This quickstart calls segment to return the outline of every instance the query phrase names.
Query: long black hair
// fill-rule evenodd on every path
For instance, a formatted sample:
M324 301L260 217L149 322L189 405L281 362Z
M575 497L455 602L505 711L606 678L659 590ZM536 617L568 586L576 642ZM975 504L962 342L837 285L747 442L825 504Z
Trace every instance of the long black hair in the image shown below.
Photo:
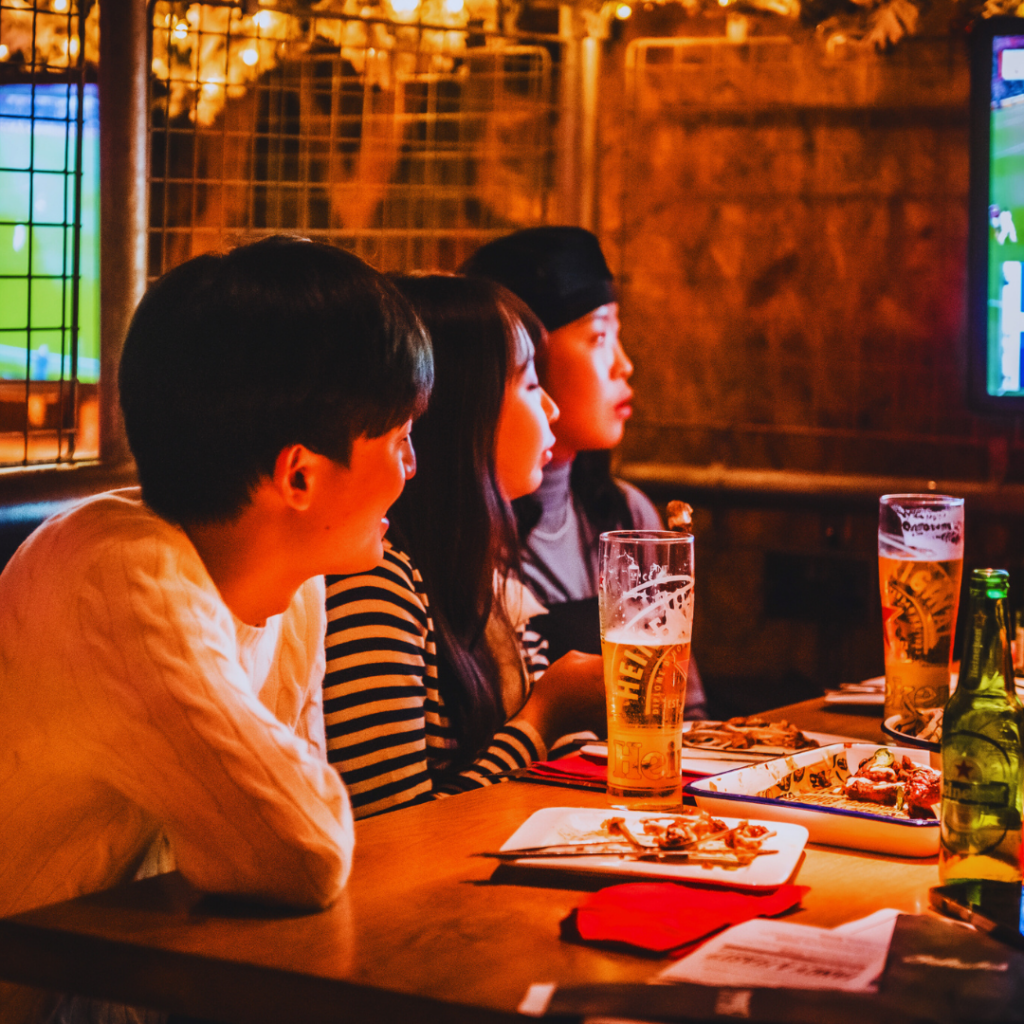
M484 637L488 621L494 611L512 628L495 592L495 576L504 577L518 565L515 519L509 502L501 495L495 472L495 440L506 386L526 364L526 352L520 336L520 324L538 347L544 342L544 327L524 303L505 288L490 281L445 275L394 278L432 338L435 367L434 387L426 413L417 421L412 435L419 468L390 513L399 545L403 542L423 576L438 641L438 686L457 739L456 763L469 763L505 722L497 667Z
M595 234L577 226L549 225L520 230L482 245L462 266L463 273L500 282L522 298L539 315L548 331L555 331L603 305L618 300L612 275ZM611 475L611 452L596 450L577 453L569 476L574 499L597 532L634 526L625 496ZM520 538L524 541L541 517L540 501L528 495L514 502ZM544 348L537 348L537 366L542 386L545 382Z

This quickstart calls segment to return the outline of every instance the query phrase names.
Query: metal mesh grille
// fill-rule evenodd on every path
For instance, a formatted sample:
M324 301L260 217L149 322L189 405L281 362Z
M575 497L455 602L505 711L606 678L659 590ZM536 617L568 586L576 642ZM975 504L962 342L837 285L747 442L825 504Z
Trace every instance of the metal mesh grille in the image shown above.
M554 197L556 63L547 45L523 44L424 4L418 23L340 14L301 17L278 8L245 15L236 7L156 3L153 18L153 52L149 272L154 277L191 256L247 238L288 230L343 246L384 270L455 269L482 241L515 227L545 222Z
M99 315L98 310L98 115L95 85L87 80L85 57L86 33L94 29L94 20L78 19L91 5L53 0L44 7L14 0L0 0L0 465L80 461L98 456Z

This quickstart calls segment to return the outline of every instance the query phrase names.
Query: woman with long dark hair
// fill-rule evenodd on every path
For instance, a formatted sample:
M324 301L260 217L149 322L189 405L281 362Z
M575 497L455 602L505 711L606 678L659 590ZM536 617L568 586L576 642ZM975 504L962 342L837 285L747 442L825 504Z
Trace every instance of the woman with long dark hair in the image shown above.
M591 232L573 226L548 226L522 230L489 243L479 249L461 269L468 275L496 281L524 300L548 331L546 342L537 349L539 379L562 411L553 429L557 439L540 488L514 502L521 542L524 579L549 612L535 626L548 642L552 659L569 650L600 652L597 594L598 535L607 530L663 528L654 505L641 491L611 474L611 451L622 439L626 419L631 415L633 365L620 344L617 293L597 238ZM688 718L704 717L704 693L695 664L691 659L686 702Z
M324 705L329 757L346 781L357 817L477 787L544 756L555 739L576 729L600 727L605 718L600 657L572 653L549 668L538 638L524 624L543 609L518 579L517 527L510 502L538 487L555 438L549 426L559 413L537 380L532 356L545 335L541 323L520 299L493 282L441 275L397 279L432 337L436 379L429 407L414 428L419 470L391 511L386 558L372 574L328 579L328 634Z

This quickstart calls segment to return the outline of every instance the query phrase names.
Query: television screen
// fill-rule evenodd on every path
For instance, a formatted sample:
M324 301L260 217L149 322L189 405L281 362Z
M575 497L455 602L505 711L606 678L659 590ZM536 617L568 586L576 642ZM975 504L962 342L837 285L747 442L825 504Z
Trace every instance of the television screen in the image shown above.
M77 93L74 83L0 83L0 380L57 381L72 374L71 344ZM85 85L83 123L77 380L85 383L99 380L99 122L97 86Z

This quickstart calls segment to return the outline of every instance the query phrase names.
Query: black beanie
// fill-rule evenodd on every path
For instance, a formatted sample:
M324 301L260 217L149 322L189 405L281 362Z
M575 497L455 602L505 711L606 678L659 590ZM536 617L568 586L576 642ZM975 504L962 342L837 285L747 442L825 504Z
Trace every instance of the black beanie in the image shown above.
M612 276L595 235L585 229L569 226L546 226L522 230L483 245L462 267L461 272L466 275L486 278L502 284L526 302L551 332L610 302L617 300Z

